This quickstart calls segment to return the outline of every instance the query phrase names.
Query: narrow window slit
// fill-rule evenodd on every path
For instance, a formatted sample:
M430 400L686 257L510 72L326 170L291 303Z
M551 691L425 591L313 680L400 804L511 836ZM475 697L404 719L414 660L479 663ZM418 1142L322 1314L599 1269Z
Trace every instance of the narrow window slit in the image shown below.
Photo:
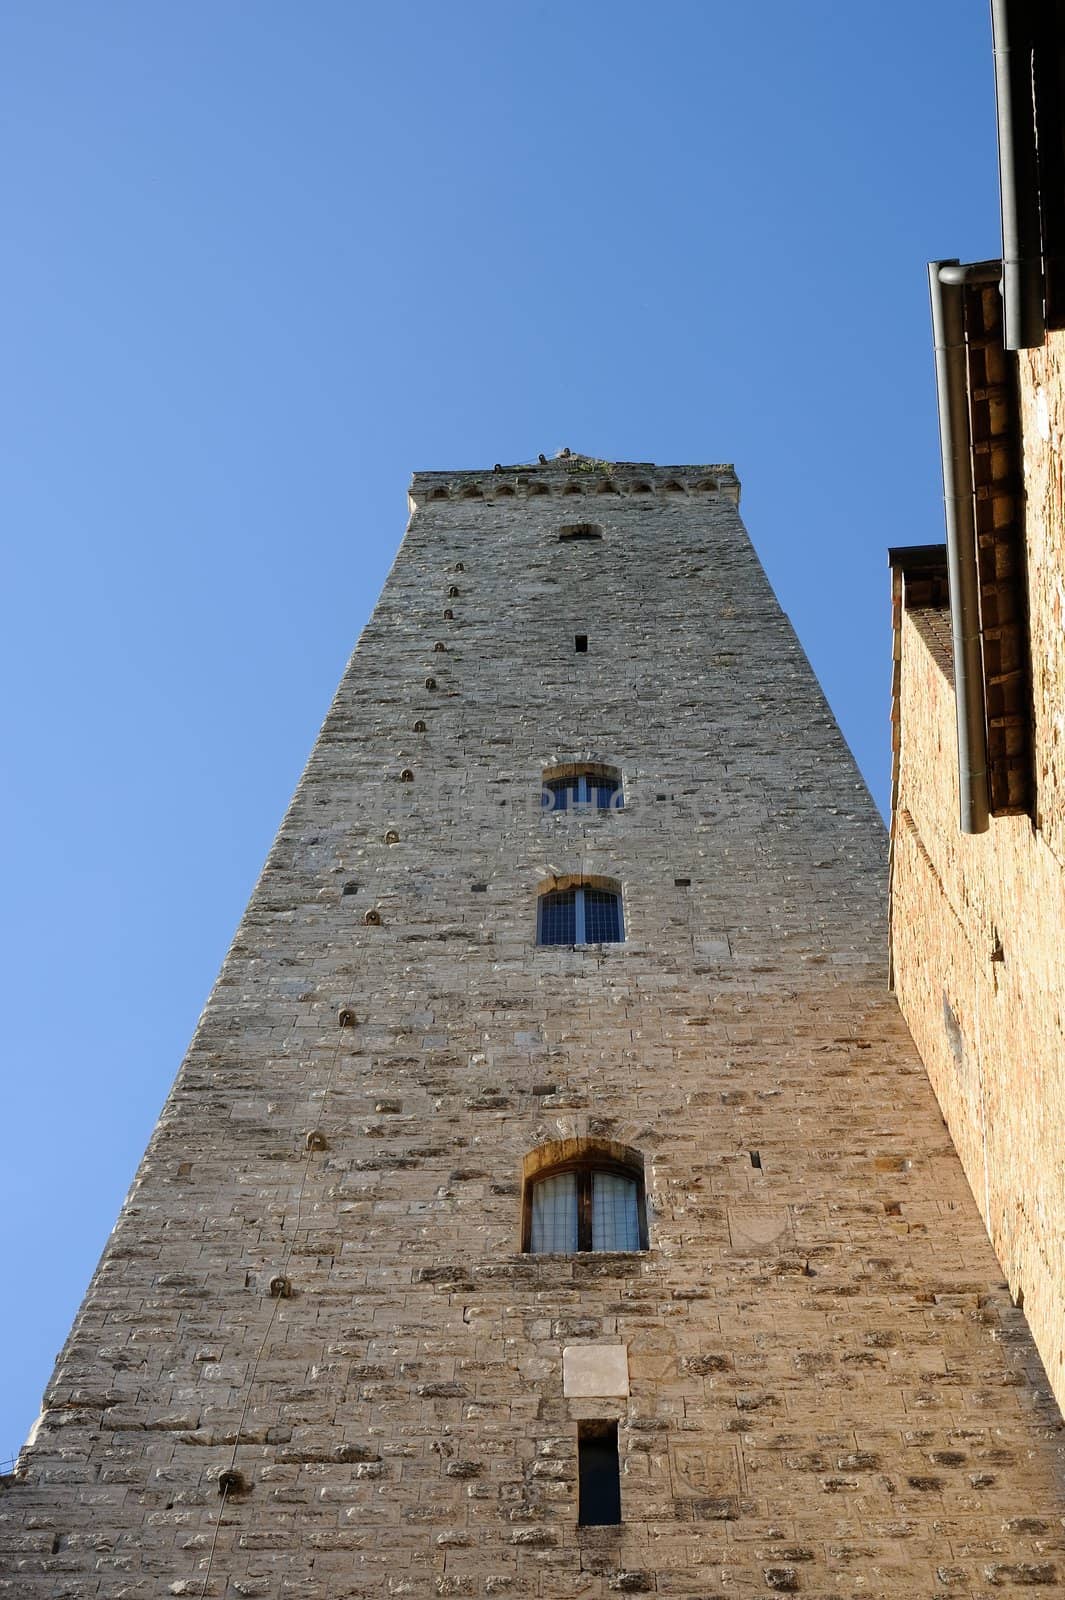
M588 653L588 636L584 634L577 634L575 637L575 649L576 653Z
M762 1162L759 1150L750 1150L749 1155L751 1166L757 1170L762 1170Z
M577 540L602 540L603 532L601 526L591 523L583 522L573 524L563 525L560 529L558 537L563 542ZM572 492L567 489L562 492Z
M620 1466L618 1448L618 1425L616 1420L586 1420L578 1423L579 1506L577 1523L584 1526L619 1525L621 1520Z

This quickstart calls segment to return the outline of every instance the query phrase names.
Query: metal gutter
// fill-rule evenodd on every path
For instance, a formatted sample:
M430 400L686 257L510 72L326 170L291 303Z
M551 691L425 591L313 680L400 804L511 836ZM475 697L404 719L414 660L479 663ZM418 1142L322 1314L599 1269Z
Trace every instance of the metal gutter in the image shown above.
M963 267L957 260L929 263L929 276L943 478L958 739L960 830L966 834L983 833L989 826L986 719L974 502L963 298L963 285L999 281L1001 263L985 262Z
M1032 0L991 0L995 71L1002 243L1004 346L1012 350L1041 346L1045 339L1044 293L1038 156L1033 81L1033 23Z

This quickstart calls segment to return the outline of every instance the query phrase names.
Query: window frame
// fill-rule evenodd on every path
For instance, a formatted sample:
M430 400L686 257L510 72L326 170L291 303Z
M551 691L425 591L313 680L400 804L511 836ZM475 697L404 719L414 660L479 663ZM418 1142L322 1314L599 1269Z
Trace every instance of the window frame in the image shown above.
M598 1256L642 1253L649 1250L644 1175L642 1167L612 1157L605 1153L593 1151L549 1165L526 1178L523 1187L522 1209L521 1252L528 1255L568 1257L572 1254ZM534 1252L532 1248L533 1192L537 1184L569 1173L576 1173L577 1249L573 1252ZM593 1178L598 1171L624 1177L635 1185L638 1243L637 1250L596 1250L592 1244L593 1230Z
M621 775L590 765L580 769L541 779L541 810L543 814L551 815L581 808L596 813L624 810L624 793ZM568 796L573 791L572 803L568 798L562 806L555 803L560 793ZM600 803L599 794L603 789L610 789L610 794L606 804ZM553 803L547 804L545 798L550 795ZM592 790L596 791L596 798L592 798Z
M625 943L625 924L622 888L607 887L594 883L580 882L540 891L537 898L536 945L541 948L572 948ZM588 920L585 896L588 891L611 896L616 904L617 912L618 938L614 939L591 939L586 938ZM574 897L574 939L548 940L544 938L544 913L550 896L571 893Z

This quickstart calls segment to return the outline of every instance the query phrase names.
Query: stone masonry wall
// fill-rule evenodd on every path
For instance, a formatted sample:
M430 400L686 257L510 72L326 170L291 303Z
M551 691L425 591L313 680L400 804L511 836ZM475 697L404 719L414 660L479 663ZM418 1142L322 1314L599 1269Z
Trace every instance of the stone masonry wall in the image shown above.
M1060 1220L1065 1216L1065 1110L1062 937L1065 926L1065 878L1052 852L1024 817L994 817L989 834L965 836L958 831L958 795L954 693L912 612L903 622L900 775L892 874L892 950L898 999L920 1050L1005 1274L1026 1315L1058 1397L1065 1395L1065 1248Z
M342 683L49 1388L40 1426L0 1497L0 1595L18 1600L179 1595L324 1600L402 1596L859 1596L1009 1595L1063 1582L1060 1427L1021 1315L1012 1307L921 1065L884 978L884 836L871 802L740 524L727 469L611 468L577 459L526 472L418 475L407 538ZM522 1162L547 1140L603 1138L638 1148L647 1164L648 1251L532 1257L519 1252ZM536 887L566 873L602 874L623 884L626 942L578 949L535 946ZM576 1424L582 1417L619 1419L622 1526L576 1526ZM540 814L542 768L583 758L622 768L626 808L606 815ZM562 1350L623 1345L629 1395L566 1395ZM560 542L561 524L601 523L603 539Z
M900 752L892 885L892 950L898 998L934 1085L1004 1271L1026 1314L1059 1400L1065 1397L1065 1103L1065 443L1065 334L1054 333L1041 350L1022 353L1019 367L1026 503L1025 542L1032 685L1035 817L993 817L988 832L972 837L959 834L954 693L920 617L906 612L901 635Z
M1026 503L1027 582L1031 644L1038 823L1044 841L1065 870L1065 332L1051 332L1043 348L1021 353L1020 384Z

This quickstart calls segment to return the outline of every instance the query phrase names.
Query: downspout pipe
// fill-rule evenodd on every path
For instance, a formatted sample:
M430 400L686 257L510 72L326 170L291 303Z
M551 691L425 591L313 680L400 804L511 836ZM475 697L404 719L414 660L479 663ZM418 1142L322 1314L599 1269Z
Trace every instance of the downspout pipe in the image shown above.
M965 835L985 832L989 825L986 720L969 409L963 295L966 284L999 282L1001 263L985 262L965 267L955 260L929 263L929 277L943 478L957 724L960 828Z
M1002 241L1004 347L1013 350L1043 345L1045 332L1039 179L1032 70L1033 39L1032 0L991 0L995 71Z

